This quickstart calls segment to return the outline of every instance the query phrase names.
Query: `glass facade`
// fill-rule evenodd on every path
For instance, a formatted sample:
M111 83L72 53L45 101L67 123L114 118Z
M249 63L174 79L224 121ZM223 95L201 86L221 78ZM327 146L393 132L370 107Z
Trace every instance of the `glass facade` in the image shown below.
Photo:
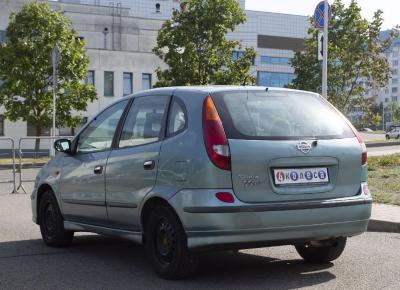
M143 73L142 76L142 90L144 90L151 89L152 87L152 81L151 74Z
M290 58L284 57L277 57L265 56L261 56L261 64L272 64L285 65L289 65Z
M133 87L132 83L133 79L133 74L131 73L124 72L123 75L123 96L131 94L133 91Z
M258 76L257 81L258 79L258 85L262 86L273 87L285 87L290 83L291 83L294 78L294 74L292 73L269 72L258 72Z
M104 74L104 96L114 96L114 72L110 71L105 71Z

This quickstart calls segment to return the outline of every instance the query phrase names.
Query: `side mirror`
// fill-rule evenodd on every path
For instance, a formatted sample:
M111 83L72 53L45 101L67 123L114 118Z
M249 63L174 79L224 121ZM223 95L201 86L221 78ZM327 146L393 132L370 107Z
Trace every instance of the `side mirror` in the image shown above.
M71 141L67 139L59 139L54 142L54 146L55 150L59 152L70 153L71 151Z

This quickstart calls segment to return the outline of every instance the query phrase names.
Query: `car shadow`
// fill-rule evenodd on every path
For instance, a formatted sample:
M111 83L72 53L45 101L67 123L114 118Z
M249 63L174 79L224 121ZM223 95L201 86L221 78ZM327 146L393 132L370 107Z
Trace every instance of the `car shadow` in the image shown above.
M305 264L301 259L294 259L282 260L276 257L272 258L264 256L269 250L263 250L263 255L258 254L259 250L242 252L217 252L204 254L199 257L199 267L193 276L180 281L169 281L157 278L148 262L143 248L128 241L109 237L93 235L80 235L75 238L71 246L64 248L49 248L39 239L34 240L14 241L0 243L0 283L12 288L19 288L64 289L128 289L179 289L183 288L204 289L214 288L231 289L249 288L256 289L291 289L316 285L324 283L336 278L329 270L334 264L316 265ZM282 248L284 254L286 248Z

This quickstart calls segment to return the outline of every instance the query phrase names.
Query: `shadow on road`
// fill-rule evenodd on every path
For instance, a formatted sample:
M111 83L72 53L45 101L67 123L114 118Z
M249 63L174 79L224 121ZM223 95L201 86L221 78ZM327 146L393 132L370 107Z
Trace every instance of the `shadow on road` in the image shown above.
M272 288L277 289L290 289L316 285L326 282L336 277L327 270L334 264L320 265L307 265L301 259L292 260L282 260L249 253L240 253L223 252L201 255L198 269L194 276L182 281L166 281L156 277L145 256L144 248L123 240L94 235L76 237L72 246L65 248L50 248L45 246L41 240L12 241L0 243L0 288L24 288L101 289L125 289L129 288L152 289L160 289L164 288L175 289L186 288L201 289L220 288L231 289L235 288L262 289Z

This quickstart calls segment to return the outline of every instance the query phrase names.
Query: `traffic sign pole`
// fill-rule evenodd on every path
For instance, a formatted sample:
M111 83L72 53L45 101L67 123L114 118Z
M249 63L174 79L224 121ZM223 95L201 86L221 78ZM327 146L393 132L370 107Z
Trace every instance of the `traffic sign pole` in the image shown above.
M322 96L326 98L328 97L327 94L327 84L328 64L328 25L329 17L328 13L329 13L328 1L326 0L324 2L324 19L323 24L324 22L323 31L324 31L323 40L324 40L322 44L323 46L323 52L322 71Z

